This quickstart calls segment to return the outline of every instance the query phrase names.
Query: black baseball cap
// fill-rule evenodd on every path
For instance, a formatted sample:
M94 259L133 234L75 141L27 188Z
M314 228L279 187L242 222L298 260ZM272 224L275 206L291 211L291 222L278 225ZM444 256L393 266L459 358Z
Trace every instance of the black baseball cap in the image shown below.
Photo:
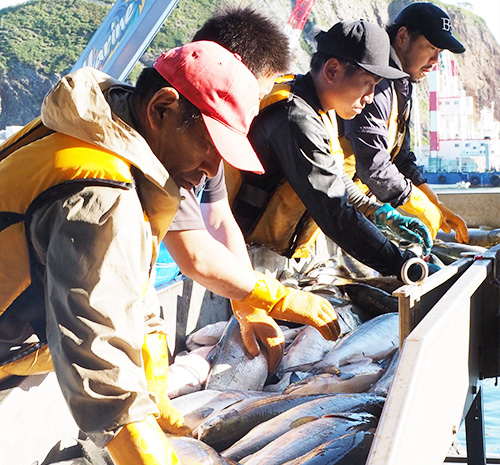
M397 16L394 21L394 25L407 26L417 29L431 44L440 49L446 49L454 53L463 53L466 49L452 34L452 27L451 20L447 13L433 4L425 2L418 2L410 5L403 9Z
M318 52L323 53L355 63L365 70L379 77L390 79L396 79L407 77L407 74L389 65L390 47L390 41L386 31L377 25L361 20L355 21L344 21L337 23L331 28L327 32L323 31L316 35L317 47Z

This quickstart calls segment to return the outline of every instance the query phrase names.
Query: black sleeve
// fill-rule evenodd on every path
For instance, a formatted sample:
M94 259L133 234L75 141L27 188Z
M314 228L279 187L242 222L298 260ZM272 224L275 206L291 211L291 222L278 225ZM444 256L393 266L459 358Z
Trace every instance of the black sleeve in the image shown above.
M388 137L387 122L391 114L392 106L392 88L387 80L383 80L376 88L374 101L365 108L362 113L353 119L344 121L344 131L352 146L356 157L356 173L360 180L368 186L372 192L380 201L390 203L395 207L401 205L407 201L411 192L411 180L402 173L397 165L392 162L388 147ZM400 153L396 158L403 161L404 155Z
M404 143L399 153L394 160L394 164L398 167L399 171L407 178L411 180L412 184L418 187L420 185L427 182L427 180L421 171L418 167L415 154L409 150L409 140L410 138L408 130L405 136L405 143L407 139L408 143L407 145Z
M280 105L263 112L254 120L249 137L265 168L272 161L277 165L303 202L310 214L325 234L352 256L383 274L390 275L398 274L403 263L413 255L401 251L381 234L376 227L352 206L348 202L344 183L342 179L342 168L331 154L328 134L324 125L311 108L301 99L296 98L292 105Z

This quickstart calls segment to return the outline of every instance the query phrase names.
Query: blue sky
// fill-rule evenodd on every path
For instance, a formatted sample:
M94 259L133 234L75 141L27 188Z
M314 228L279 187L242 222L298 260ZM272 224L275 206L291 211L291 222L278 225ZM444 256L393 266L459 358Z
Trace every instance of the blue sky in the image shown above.
M484 18L489 28L495 37L498 43L500 44L500 1L496 0L443 0L445 3L453 5L461 6Z

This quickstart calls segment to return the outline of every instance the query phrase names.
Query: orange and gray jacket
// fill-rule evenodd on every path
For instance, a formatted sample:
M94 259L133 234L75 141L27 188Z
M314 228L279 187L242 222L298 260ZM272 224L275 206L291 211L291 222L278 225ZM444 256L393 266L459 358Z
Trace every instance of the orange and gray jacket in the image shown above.
M259 243L291 257L300 243L300 235L310 227L318 227L344 250L359 260L384 274L398 274L403 263L413 255L401 251L383 236L375 226L352 205L353 201L347 193L342 157L334 156L338 145L338 135L334 130L333 118L322 110L311 75L297 76L288 83L288 89L283 89L284 97L262 108L251 127L249 138L265 169L265 175L241 174L242 186L227 186L233 212L248 242ZM254 232L257 227L263 232L263 236L271 239L268 244L256 239ZM282 237L283 230L289 238L277 247L273 247L274 236ZM328 119L333 125L327 125Z
M412 94L412 85L408 78L403 78L395 81L383 80L375 88L374 101L365 107L362 113L351 120L341 121L341 132L347 139L348 145L343 144L345 153L347 146L355 155L355 176L382 202L390 203L394 207L404 204L408 199L411 193L412 185L418 186L426 182L416 163L416 157L410 149L410 136L409 125ZM392 60L392 65L397 67L396 62Z
M49 241L48 232L55 225L42 223L40 211L46 212L57 203L65 208L64 201L74 194L103 188L112 189L116 194L129 191L130 195L122 195L130 205L130 212L140 219L149 242L143 244L149 254L142 265L140 287L147 289L152 262L156 259L156 246L164 235L178 207L178 190L144 140L121 120L104 115L110 111L104 95L117 86L117 82L94 70L84 69L65 78L51 93L42 110L43 122L38 118L0 145L0 277L0 348L11 344L19 349L0 352L0 380L4 371L8 374L29 374L33 360L40 359L40 351L46 343L46 301L54 297L46 295L49 287L56 297L65 302L70 294L63 284L54 283L47 274L45 248L41 245ZM80 261L83 269L88 270L88 276L81 276L82 293L86 292L84 283L109 272L101 267L99 260L82 254ZM95 93L92 109L81 98L80 86ZM12 368L18 360L36 353L30 361ZM61 248L60 253L64 257L65 241L56 245ZM68 306L77 312L78 304L69 302ZM76 270L67 269L68 276Z

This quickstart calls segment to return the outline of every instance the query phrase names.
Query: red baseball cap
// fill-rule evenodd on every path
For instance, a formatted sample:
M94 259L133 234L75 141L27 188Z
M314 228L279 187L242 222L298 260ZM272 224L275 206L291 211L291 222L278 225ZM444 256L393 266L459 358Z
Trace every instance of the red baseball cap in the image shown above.
M198 41L166 51L155 61L154 68L179 92L200 110L203 119L214 145L224 160L238 169L263 174L264 170L247 137L251 122L258 112L259 102L259 85L254 75L242 62L238 55L232 53L216 43L208 41Z

